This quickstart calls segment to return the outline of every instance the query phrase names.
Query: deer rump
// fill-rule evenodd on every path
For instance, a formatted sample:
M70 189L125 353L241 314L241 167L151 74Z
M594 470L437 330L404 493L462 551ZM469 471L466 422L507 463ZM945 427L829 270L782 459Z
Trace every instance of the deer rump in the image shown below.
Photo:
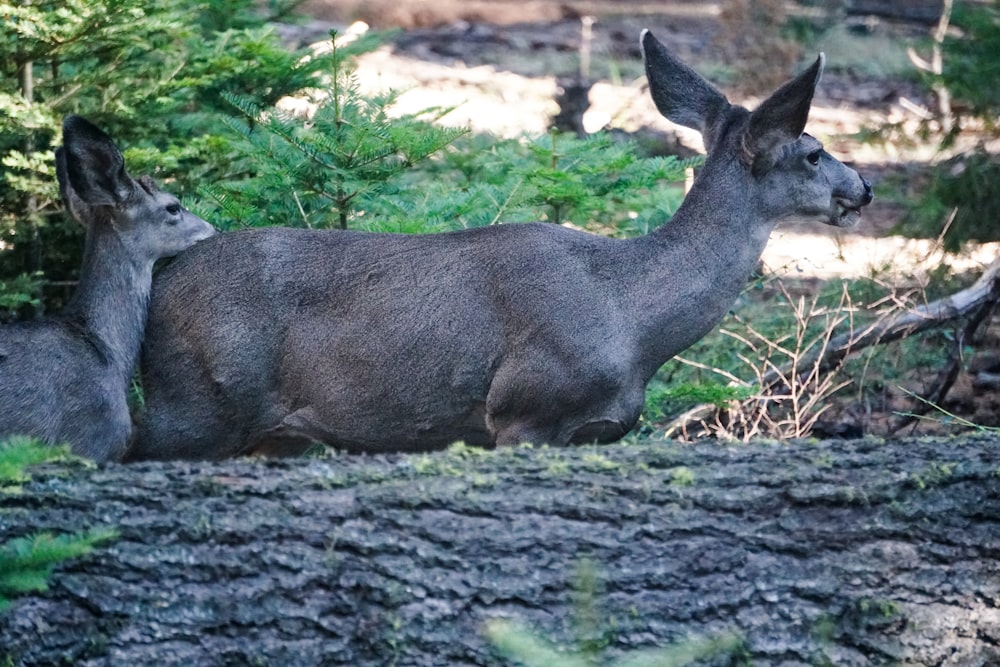
M480 446L528 441L556 443L617 440L635 424L642 408L644 386L656 368L641 368L632 341L633 326L623 309L622 282L613 280L624 243L548 224L513 224L434 235L402 235L275 228L232 233L204 242L172 262L154 281L142 382L150 389L139 445L145 444L142 433L172 434L170 446L146 448L145 457L219 458L244 453L295 454L316 441L350 451L421 450L439 448L457 440ZM175 373L195 365L198 373Z

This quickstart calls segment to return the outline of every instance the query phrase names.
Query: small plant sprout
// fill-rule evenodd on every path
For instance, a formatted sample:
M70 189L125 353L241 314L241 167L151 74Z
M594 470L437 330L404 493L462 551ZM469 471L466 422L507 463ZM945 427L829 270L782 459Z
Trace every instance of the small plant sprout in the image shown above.
M703 659L738 652L743 644L742 639L731 633L705 639L690 639L665 648L645 649L630 652L620 658L610 659L607 654L612 641L612 633L600 607L601 583L596 564L584 558L577 565L574 576L573 609L574 646L567 649L533 631L521 622L497 618L488 621L485 627L485 634L501 656L512 663L526 667L596 667L601 664L610 667L681 667Z

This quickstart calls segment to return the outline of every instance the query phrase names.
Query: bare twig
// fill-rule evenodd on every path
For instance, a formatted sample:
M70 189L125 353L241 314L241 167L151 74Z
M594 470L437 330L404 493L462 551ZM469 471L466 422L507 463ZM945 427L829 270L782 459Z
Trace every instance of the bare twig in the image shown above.
M796 333L782 339L771 340L749 326L747 335L722 332L742 342L759 358L740 357L757 375L755 383L741 382L730 373L711 368L734 383L755 384L761 388L757 396L730 408L726 417L712 404L696 406L673 420L666 428L666 435L688 434L694 425L700 425L701 432L732 438L734 425L746 437L764 433L774 436L799 436L807 434L825 408L820 401L849 383L836 381L835 375L849 355L871 346L891 342L965 318L969 318L958 337L951 362L940 374L928 398L916 397L919 402L930 407L942 400L953 383L961 364L961 347L993 313L1000 299L1000 260L998 256L972 286L948 296L880 319L857 330L853 326L853 313L845 287L837 317L817 310L815 301L807 312L802 299L793 307L796 320ZM818 335L808 339L805 330L811 320L820 315L828 317L826 325ZM781 402L789 405L789 415L777 417L766 413L766 407ZM834 336L835 329L846 321L850 327L847 332ZM754 401L759 405L756 412L746 410ZM789 294L782 288L786 302L793 303ZM910 419L896 426L895 431L914 420ZM918 419L921 405L911 413ZM776 363L775 358L786 360L783 364Z
M841 363L849 354L873 345L890 342L937 327L964 317L989 302L996 302L1000 297L1000 256L988 266L979 279L970 287L943 298L892 316L878 320L859 331L852 330L832 338L825 349L812 351L802 363L806 365L817 363L823 371ZM777 374L768 373L763 379L766 385L777 380Z
M752 398L731 401L725 409L710 405L698 406L675 419L666 429L667 436L677 433L690 438L693 424L699 434L709 434L726 439L745 440L762 435L785 438L806 436L829 406L827 398L850 383L836 380L836 370L823 370L817 362L802 363L810 350L828 346L835 330L851 317L850 297L845 286L839 306L832 310L818 308L816 298L807 306L804 298L794 299L779 282L783 298L791 306L795 322L794 332L775 340L748 325L746 334L723 330L723 334L741 342L749 352L738 356L756 377L756 383L748 383L723 370L689 362L685 362L717 373L730 380L729 385L757 385L762 388ZM820 334L813 335L814 323L823 318ZM769 373L778 379L767 385L761 380Z
M948 364L939 373L930 391L923 397L912 394L916 402L909 412L898 415L897 420L889 428L890 433L894 433L911 424L931 409L936 408L942 403L956 380L964 360L964 348L968 341L972 341L981 325L990 320L998 301L986 301L972 316L955 338Z

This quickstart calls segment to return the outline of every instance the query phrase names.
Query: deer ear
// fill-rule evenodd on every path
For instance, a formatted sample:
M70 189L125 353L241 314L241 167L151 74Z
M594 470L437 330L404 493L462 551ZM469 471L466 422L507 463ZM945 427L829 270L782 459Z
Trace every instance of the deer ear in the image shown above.
M750 159L755 161L757 157L768 153L781 146L798 140L805 128L811 104L816 87L821 77L826 57L821 53L813 65L777 90L763 102L751 113L744 138L744 147Z
M64 178L60 179L61 189L64 181L71 187L63 189L63 193L73 191L77 199L90 206L122 204L131 194L134 186L125 169L123 156L108 135L86 120L78 116L68 116L63 123ZM59 171L57 163L57 176Z
M659 112L673 122L701 132L706 145L709 149L714 140L716 126L730 106L726 96L700 75L678 59L657 40L649 30L643 30L639 39L652 98Z
M58 181L60 194L66 207L76 221L82 225L86 225L85 221L92 218L88 211L91 207L86 204L76 193L69 181L66 159L66 150L60 146L55 152L57 181Z

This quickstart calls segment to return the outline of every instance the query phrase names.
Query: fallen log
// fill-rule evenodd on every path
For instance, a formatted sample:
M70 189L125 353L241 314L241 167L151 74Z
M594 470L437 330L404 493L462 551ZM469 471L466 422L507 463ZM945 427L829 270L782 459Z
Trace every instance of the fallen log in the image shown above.
M709 664L802 665L1000 665L1000 441L986 433L960 439L923 439L680 445L666 441L564 449L522 448L487 451L459 448L427 455L122 465L82 469L59 464L43 468L18 493L0 496L0 542L41 531L69 532L102 525L118 529L118 541L58 568L48 591L19 598L0 620L0 665L502 665L482 629L490 619L513 619L563 647L574 644L574 574L582 557L593 563L601 583L596 602L605 653L613 658L698 637L739 636L742 648Z
M845 5L845 10L849 16L875 16L895 20L909 21L931 25L938 21L942 10L942 0L911 0L904 2L897 0L849 0Z

